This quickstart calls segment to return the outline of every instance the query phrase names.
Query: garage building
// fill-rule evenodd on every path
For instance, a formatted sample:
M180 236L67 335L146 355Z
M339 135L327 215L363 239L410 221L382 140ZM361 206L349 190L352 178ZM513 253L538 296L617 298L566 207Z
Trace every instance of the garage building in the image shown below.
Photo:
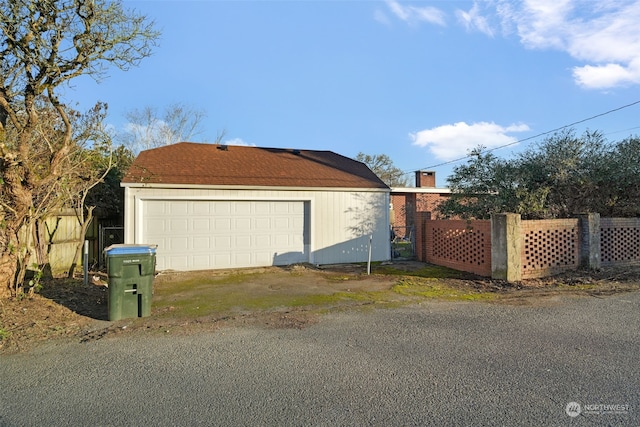
M157 244L157 269L184 271L281 265L297 263L329 264L367 261L370 239L373 262L390 259L389 230L389 204L390 190L365 164L329 151L265 148L184 142L141 152L122 181L125 192L125 243Z

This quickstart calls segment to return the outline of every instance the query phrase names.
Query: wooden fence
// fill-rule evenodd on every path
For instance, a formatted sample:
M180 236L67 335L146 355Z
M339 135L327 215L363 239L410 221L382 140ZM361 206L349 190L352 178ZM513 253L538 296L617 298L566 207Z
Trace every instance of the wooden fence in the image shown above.
M81 227L73 210L69 209L61 211L49 216L45 221L46 232L49 257L49 266L53 277L61 277L67 275L73 261L78 244L83 244L84 240L88 240L89 246L88 260L90 268L95 269L100 267L103 248L100 236L104 228L121 221L94 218L88 228L86 236L82 236ZM78 265L76 271L81 272L84 259L77 259ZM122 243L121 239L111 243ZM32 256L31 263L37 261Z

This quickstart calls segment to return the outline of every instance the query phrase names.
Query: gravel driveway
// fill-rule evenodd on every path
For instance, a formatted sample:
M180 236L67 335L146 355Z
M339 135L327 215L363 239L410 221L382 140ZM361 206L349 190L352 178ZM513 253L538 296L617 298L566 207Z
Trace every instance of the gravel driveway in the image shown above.
M136 333L84 343L55 343L24 354L0 356L0 426L66 425L231 425L383 425L535 425L640 425L640 372L639 363L640 291L601 298L565 296L530 301L525 305L448 302L431 302L405 308L334 313L324 316L320 322L302 329L273 329L253 327L224 328L214 332L178 336Z

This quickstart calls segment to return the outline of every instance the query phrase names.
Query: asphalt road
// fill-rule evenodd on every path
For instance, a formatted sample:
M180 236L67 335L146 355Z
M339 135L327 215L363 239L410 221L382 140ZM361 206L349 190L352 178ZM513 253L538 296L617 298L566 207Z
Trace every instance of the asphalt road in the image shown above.
M301 329L229 328L186 336L121 336L85 343L51 344L25 354L0 357L0 426L130 426L145 425L172 426L191 425L260 426L311 425L450 426L471 425L640 425L640 292L634 292L601 298L564 296L523 306L480 303L435 302L406 308L328 314L317 324Z

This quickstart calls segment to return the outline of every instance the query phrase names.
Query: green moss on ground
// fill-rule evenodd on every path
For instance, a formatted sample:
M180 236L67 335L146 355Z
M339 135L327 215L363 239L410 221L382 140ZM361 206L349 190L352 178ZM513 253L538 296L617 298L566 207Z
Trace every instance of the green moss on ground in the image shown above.
M317 282L310 286L308 277L303 283L300 275L295 273L282 273L269 283L263 283L264 279L260 273L236 274L209 277L203 276L190 279L165 282L156 287L153 303L154 315L172 317L197 317L215 315L224 315L247 312L283 310L289 308L300 308L323 311L333 307L374 305L381 306L396 306L400 304L414 303L427 299L437 299L466 301L487 300L496 296L490 293L482 293L472 289L457 288L445 284L440 278L464 277L466 274L442 267L428 266L415 271L403 271L387 266L376 266L375 274L396 277L397 281L391 280L392 285L385 289L371 291L361 287L357 289L337 290L331 286L337 283L364 280L368 277L357 274L325 274L319 273L313 277ZM246 283L255 283L248 287Z
M392 265L379 265L374 267L373 271L377 274L393 275L398 276L413 276L436 279L462 279L474 277L471 273L456 270L445 267L433 265L427 265L419 269L411 271L400 269Z
M398 284L393 286L392 290L401 295L426 298L427 299L436 299L455 300L470 301L489 300L495 298L495 294L487 292L481 292L456 288L442 284L436 280L422 280L418 281L409 279L402 279Z

